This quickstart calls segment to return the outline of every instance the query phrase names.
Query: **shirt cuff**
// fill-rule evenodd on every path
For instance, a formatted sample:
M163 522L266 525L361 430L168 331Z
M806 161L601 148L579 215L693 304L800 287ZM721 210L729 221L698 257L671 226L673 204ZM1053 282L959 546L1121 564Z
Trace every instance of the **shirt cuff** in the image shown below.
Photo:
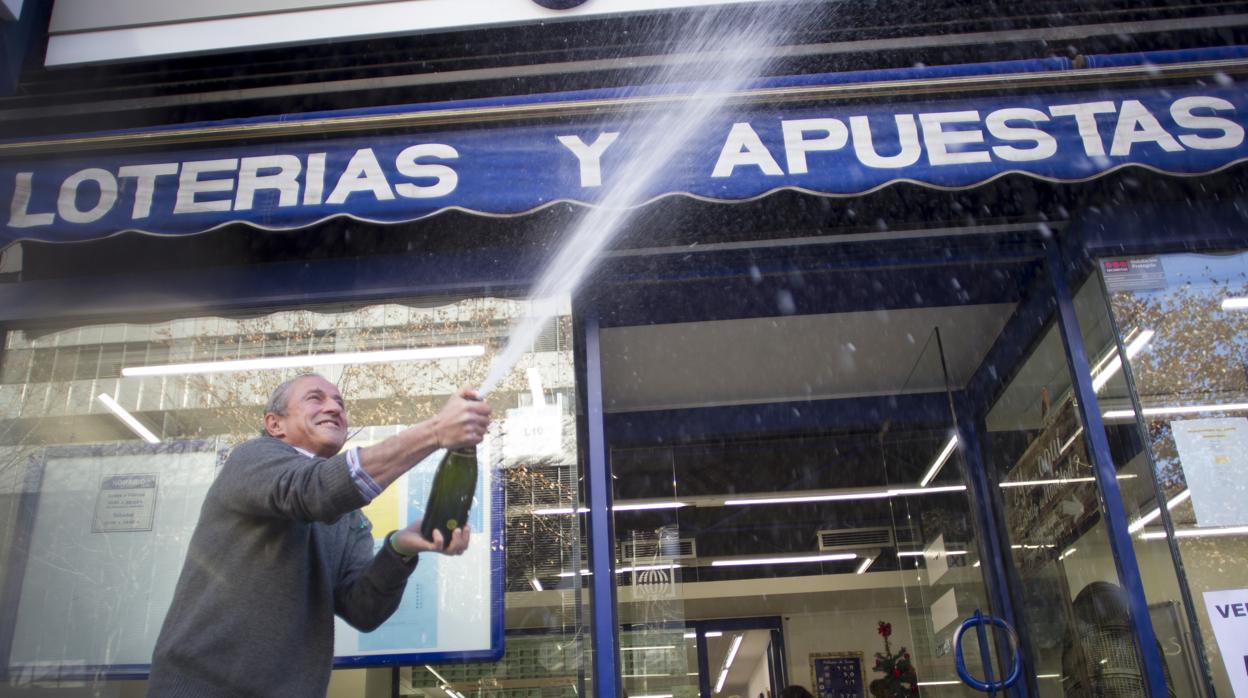
M370 502L381 493L381 488L361 466L359 461L358 448L353 448L345 454L351 479L361 494Z

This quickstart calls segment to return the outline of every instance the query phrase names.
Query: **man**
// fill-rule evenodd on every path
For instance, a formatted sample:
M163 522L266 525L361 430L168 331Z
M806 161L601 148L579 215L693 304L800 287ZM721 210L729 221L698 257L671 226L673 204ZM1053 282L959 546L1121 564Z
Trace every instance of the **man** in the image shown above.
M395 611L420 552L460 555L470 542L468 526L456 530L448 542L436 531L432 542L420 536L420 522L389 534L375 557L370 523L358 510L414 465L439 448L457 448L479 444L489 424L490 408L469 389L462 389L434 416L376 445L340 452L348 435L346 404L335 386L319 375L306 373L277 387L264 414L264 436L235 447L207 494L154 655L148 695L155 697L236 698L241 696L306 698L326 694L331 670L335 613L361 631L373 631Z

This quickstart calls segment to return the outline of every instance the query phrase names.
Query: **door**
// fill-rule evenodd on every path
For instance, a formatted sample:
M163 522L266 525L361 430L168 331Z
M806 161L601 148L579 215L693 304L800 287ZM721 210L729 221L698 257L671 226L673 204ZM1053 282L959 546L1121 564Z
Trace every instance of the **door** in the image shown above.
M628 694L754 695L750 673L734 663L693 662L672 636L716 619L780 617L786 680L822 695L980 695L957 671L957 629L977 611L1017 630L1017 648L1004 628L964 637L960 653L971 678L999 685L1019 659L1022 669L1012 695L1063 695L1085 676L1106 657L1086 649L1079 625L1080 593L1093 582L1116 583L1077 416L1070 409L1070 376L1039 254L958 256L945 253L889 258L874 250L755 252L734 276L692 280L675 270L671 280L631 281L597 291L606 432L613 490L618 620L628 628L628 644L683 654L666 676L624 676Z

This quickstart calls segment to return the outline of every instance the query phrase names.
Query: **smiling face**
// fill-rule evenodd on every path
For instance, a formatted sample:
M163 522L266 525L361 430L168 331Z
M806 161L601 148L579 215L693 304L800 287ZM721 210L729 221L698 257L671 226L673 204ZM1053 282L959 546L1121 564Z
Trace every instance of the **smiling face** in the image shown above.
M339 391L333 384L318 376L307 376L297 380L291 385L284 416L271 412L265 415L265 425L269 435L321 457L331 457L339 452L347 439L348 419L344 401Z

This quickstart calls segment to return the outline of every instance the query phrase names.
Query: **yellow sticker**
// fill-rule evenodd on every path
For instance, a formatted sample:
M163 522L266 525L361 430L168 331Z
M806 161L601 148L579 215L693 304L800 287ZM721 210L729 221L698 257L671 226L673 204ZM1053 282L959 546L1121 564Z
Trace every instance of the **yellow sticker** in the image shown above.
M390 486L363 508L363 512L373 524L372 533L375 540L380 541L391 531L404 528L405 524L399 521L399 488Z

